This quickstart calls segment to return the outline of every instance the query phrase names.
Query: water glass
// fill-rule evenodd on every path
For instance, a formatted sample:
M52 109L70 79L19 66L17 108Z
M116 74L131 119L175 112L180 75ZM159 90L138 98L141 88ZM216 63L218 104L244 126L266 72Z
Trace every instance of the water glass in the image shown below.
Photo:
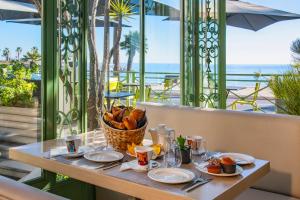
M181 150L180 149L178 145L174 144L172 144L165 153L164 158L164 167L180 167L182 162Z
M102 146L103 146L104 143L105 145L104 144L105 148L109 147L108 146L108 143L104 136L104 129L102 128L96 128L98 129L94 129L92 137L93 137L93 146L97 147Z
M202 139L201 142L201 144L198 150L196 151L199 153L195 154L192 154L192 162L200 164L207 161L208 157L207 142L205 139Z

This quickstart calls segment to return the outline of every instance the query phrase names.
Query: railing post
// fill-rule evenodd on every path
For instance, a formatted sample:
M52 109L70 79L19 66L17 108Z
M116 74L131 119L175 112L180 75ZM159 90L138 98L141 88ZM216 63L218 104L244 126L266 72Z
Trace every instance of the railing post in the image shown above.
M140 0L140 72L139 70L140 78L139 76L140 82L140 101L144 101L145 97L145 91L144 93L145 85L145 81L144 77L145 73L145 0Z
M80 89L78 90L80 98L81 109L81 118L80 129L83 133L87 131L87 43L88 28L89 20L88 0L82 0L83 8L83 13L81 26L82 30L82 37L80 41L81 43L80 61L79 76L79 87Z
M219 101L219 105L218 107L222 109L226 109L226 82L226 1L222 0L218 0L218 4L219 4L218 8L219 18L219 48L218 69L218 85Z
M200 87L203 87L203 85L200 85L200 70L202 70L202 66L200 66L199 59L199 15L199 1L197 0L196 1L192 1L194 2L193 7L193 11L194 37L194 43L193 63L193 75L194 84L193 82L194 90L194 100L193 104L195 107L199 107L200 103L199 99L200 91Z
M180 104L182 105L186 105L185 90L186 89L185 82L185 33L185 18L184 20L185 12L185 0L180 0Z

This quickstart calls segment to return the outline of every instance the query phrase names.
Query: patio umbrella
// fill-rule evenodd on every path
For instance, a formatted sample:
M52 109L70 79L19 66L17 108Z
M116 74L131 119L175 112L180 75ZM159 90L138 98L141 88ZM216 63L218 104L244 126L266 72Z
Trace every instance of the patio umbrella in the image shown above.
M298 14L287 12L266 7L236 0L226 0L226 7L227 25L250 30L257 31L263 28L280 21L300 19L300 15ZM166 20L180 20L180 16L179 5L175 5L171 5L177 9L177 13L165 19ZM154 0L161 3L164 1L158 0Z
M39 14L37 10L33 4L15 1L9 0L0 0L0 20L10 20L15 19L34 18L39 17Z
M300 15L270 8L249 3L236 0L227 0L227 25L230 25L236 27L257 31L263 28L280 21L300 19Z

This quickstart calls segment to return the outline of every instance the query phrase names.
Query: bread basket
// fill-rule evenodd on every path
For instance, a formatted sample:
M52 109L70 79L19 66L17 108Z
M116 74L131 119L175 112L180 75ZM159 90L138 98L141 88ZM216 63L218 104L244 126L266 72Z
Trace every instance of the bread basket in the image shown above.
M113 148L117 150L126 151L127 149L127 145L129 144L131 145L132 143L137 144L141 144L144 138L146 128L148 123L147 119L145 120L145 124L141 127L137 129L131 130L124 130L116 129L110 126L104 121L103 117L99 117L101 118L101 123L102 127L104 130L105 137L108 142Z

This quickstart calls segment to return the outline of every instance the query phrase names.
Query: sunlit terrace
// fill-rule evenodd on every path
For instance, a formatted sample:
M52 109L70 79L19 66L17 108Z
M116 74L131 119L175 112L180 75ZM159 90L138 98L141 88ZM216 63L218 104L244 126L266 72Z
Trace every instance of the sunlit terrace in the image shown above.
M51 199L98 200L102 199L117 200L134 199L191 200L229 199L242 200L256 199L269 200L292 200L300 198L300 157L300 73L300 6L297 0L276 1L242 0L0 0L0 199L16 200Z

